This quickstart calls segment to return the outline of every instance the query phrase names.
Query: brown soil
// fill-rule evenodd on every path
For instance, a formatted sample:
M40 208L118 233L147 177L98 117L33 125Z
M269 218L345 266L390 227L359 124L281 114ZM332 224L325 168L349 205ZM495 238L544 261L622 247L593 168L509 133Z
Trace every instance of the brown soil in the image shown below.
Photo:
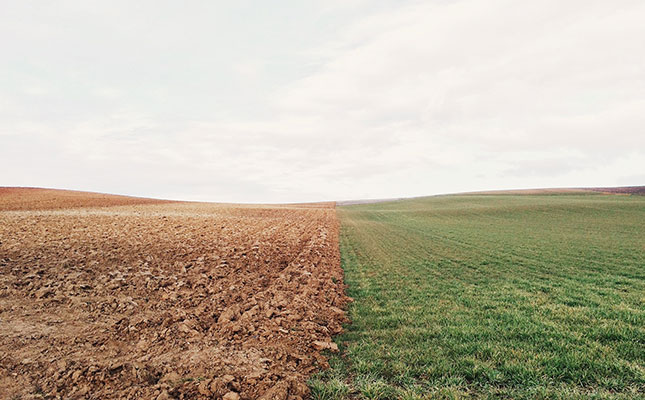
M32 188L0 187L0 211L11 210L42 210L87 207L99 207L121 205L155 204L164 203L169 203L169 201L134 197L66 190Z
M82 195L38 198L38 191L22 190L20 206L9 196L0 196L0 209L19 209L0 212L0 398L187 398L298 399L308 396L307 377L328 363L320 351L336 350L330 338L341 331L348 299L344 294L338 247L338 226L333 203L302 206L235 206L199 203L175 203L120 205L123 199L101 199L102 208L84 208ZM25 204L45 204L49 210L25 210ZM97 205L92 194L86 202Z
M645 195L645 186L629 186L627 187L619 187L597 188L593 188L590 190L594 191L606 193L617 194L640 195Z

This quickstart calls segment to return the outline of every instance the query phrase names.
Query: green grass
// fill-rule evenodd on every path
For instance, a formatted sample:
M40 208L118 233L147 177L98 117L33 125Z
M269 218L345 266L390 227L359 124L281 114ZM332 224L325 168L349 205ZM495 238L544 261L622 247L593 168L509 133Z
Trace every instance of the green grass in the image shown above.
M351 324L336 340L342 351L331 359L331 368L315 376L310 382L314 399L529 398L645 398L645 197L605 195L470 195L437 197L339 208L342 262L349 295L356 300L350 307Z

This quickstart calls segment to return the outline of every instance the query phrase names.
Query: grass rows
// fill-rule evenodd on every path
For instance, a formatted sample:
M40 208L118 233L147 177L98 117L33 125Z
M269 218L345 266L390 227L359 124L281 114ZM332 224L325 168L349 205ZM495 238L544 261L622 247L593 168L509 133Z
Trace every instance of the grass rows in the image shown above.
M350 296L356 298L350 311L352 323L338 340L342 352L331 360L332 368L317 375L310 381L314 399L467 398L635 398L645 396L645 197L628 196L584 195L490 195L482 196L446 196L340 208L342 261Z

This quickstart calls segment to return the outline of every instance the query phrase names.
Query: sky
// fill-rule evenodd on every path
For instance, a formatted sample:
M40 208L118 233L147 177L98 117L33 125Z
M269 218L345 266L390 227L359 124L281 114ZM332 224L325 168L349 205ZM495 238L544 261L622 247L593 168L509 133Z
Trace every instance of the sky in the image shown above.
M51 187L184 200L265 203L405 197L492 189L645 185L645 1L545 0L538 1L488 0L369 1L356 0L230 1L18 1L0 0L0 186Z

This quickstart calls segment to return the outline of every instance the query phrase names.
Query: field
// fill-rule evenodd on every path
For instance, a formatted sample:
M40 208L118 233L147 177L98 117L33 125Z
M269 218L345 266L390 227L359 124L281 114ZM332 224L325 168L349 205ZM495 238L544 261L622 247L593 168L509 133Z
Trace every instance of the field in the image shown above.
M342 351L330 360L332 367L311 379L313 399L468 398L645 398L645 196L590 194L583 191L560 194L506 194L446 196L340 207L342 264L349 295L355 299L348 310L352 323L336 340Z
M57 190L0 188L0 398L153 398L299 399L540 398L645 398L645 196L628 195L639 190L581 190L539 190L455 195L334 207L333 203L272 206L177 202Z
M341 331L346 301L339 260L338 225L333 203L284 206L244 206L156 201L118 196L31 189L0 189L0 398L141 398L152 399L187 398L298 399L308 396L307 378L327 362L319 350L334 347L330 336Z

